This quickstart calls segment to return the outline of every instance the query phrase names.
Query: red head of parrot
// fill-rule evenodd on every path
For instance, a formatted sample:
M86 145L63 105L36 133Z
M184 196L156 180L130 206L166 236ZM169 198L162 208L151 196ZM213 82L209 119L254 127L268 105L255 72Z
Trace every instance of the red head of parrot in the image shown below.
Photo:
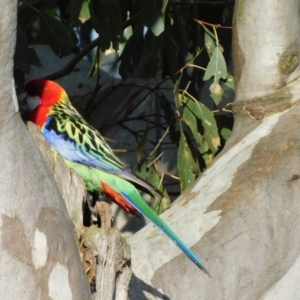
M52 81L39 79L30 81L25 87L28 93L26 100L28 106L31 113L30 119L36 124L42 128L43 127L52 107L68 98L67 94L62 87L58 84Z

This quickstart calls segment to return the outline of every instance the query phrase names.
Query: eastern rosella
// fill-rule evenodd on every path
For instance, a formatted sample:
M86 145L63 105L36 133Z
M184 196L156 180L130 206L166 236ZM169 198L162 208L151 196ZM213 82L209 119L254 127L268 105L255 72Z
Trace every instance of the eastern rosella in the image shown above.
M95 191L104 193L122 208L133 215L139 216L141 214L151 221L165 233L196 265L206 273L209 274L202 263L196 256L149 206L145 202L136 188L153 194L155 188L150 185L133 173L130 169L126 168L123 164L115 155L107 143L98 131L87 123L79 114L72 105L64 89L58 84L52 81L39 79L30 82L26 84L27 96L26 100L28 107L31 112L30 117L33 122L41 128L42 133L45 138L58 153L63 157L66 164L82 177L85 182L88 191Z

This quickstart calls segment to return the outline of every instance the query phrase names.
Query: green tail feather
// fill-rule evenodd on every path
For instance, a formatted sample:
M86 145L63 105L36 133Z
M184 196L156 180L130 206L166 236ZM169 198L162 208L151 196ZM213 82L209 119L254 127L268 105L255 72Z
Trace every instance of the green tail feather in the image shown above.
M154 224L166 234L194 263L203 271L210 276L207 270L203 264L200 260L183 242L172 230L147 204L142 198L139 193L135 190L134 192L129 195L123 192L120 193L130 202L130 204L133 206L144 216Z
M101 171L101 170L77 163L72 162L65 160L68 166L75 170L84 180L89 191L102 191L101 185L98 183L103 182L119 193L140 213L148 219L155 225L159 228L182 250L199 268L209 275L208 271L206 269L201 261L197 257L181 240L171 229L148 205L143 199L136 189L133 184L123 179L111 174Z

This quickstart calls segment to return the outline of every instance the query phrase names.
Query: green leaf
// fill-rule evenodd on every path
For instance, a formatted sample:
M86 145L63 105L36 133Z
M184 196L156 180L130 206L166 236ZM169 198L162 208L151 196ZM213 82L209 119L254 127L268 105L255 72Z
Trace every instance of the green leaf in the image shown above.
M191 99L185 97L186 102L185 103L186 108L188 108L201 122L204 129L204 138L207 142L213 154L214 153L215 153L220 145L220 137L219 137L217 125L214 117L210 110L204 105L198 101L195 101Z
M219 81L221 78L226 79L227 77L227 69L225 60L223 55L219 46L214 48L214 50L207 68L203 78L204 81L209 79L214 76L214 81L211 86L210 89L211 93L211 97L215 100L214 101L217 105L220 103L223 93L223 91L220 85L219 86Z
M235 89L234 77L232 75L228 74L227 73L227 78L225 82L225 83L229 88L234 89Z
M140 0L140 5L143 9L142 13L145 21L146 21L146 24L156 36L160 35L164 30L164 12L166 5L167 0L152 0L144 1Z
M118 53L119 57L121 55L126 44L128 40L131 36L133 33L133 29L130 25L129 27L125 28L122 33L122 37L121 35L119 46Z
M148 182L154 186L156 188L162 192L163 192L164 196L163 197L157 194L155 194L151 201L151 206L157 214L161 214L166 208L170 206L170 199L168 194L166 190L162 184L161 183L161 177L159 173L154 165L149 166L148 178Z
M170 198L168 194L166 189L164 189L164 193L163 197L159 196L160 197L155 197L153 201L152 202L151 206L156 208L157 215L158 214L160 214L164 212L171 204Z
M223 129L222 127L220 134L225 141L227 141L229 138L232 132L230 129L224 127Z
M118 40L122 33L122 26L123 22L121 10L116 0L90 0L89 6L91 19L95 29L99 35L100 39L100 45L102 52L110 48L110 44L112 43L113 48L117 50L118 46Z
M144 39L143 38L143 27L139 25L139 28L136 28L134 32L130 37L125 45L125 46L120 57L121 63L119 68L119 72L122 77L122 78L126 78L128 75L132 75L133 73L134 66L138 66L140 60L143 52Z
M167 123L170 127L170 132L173 132L175 129L175 124L176 118L174 109L167 97L165 96L163 92L161 92L161 100L160 105L161 103L161 109L162 109L164 113L164 117Z
M181 99L181 94L179 92L179 88L181 76L180 77L175 83L173 92L174 96L174 98L177 110L179 110L179 107L182 106Z
M111 40L113 45L113 49L118 49L119 39L119 38L122 34L123 28L123 22L121 10L116 0L106 0L108 4L109 24L109 25L111 32Z
M222 98L224 92L221 86L218 82L213 82L210 87L211 94L210 95L213 99L216 105L217 105L221 102Z
M144 54L148 56L147 62L143 69L143 73L146 78L154 78L157 74L161 67L161 58L160 54L162 41L162 36L155 36L151 30L148 30L146 34L144 36Z
M89 5L89 0L87 0L83 2L82 5L79 16L79 21L80 19L81 23L85 23L87 21L91 18L90 14Z
M209 55L211 57L214 52L215 48L215 39L212 34L213 33L209 34L209 33L205 31L204 35L205 43L206 48Z
M90 0L89 5L89 7L91 19L96 31L99 35L100 36L100 40L99 44L101 48L102 51L106 51L105 50L110 48L110 33L109 22L109 18L104 0Z
M165 95L164 92L161 92L161 109L162 109L164 113L164 117L166 121L169 126L169 136L172 142L178 147L179 145L180 133L179 131L175 131L177 122L176 121L176 114L174 108L174 107Z
M166 208L170 206L170 199L168 194L166 190L162 184L161 183L161 177L154 165L151 165L148 170L147 165L147 161L144 157L139 164L135 167L134 172L143 179L145 180L151 184L157 189L163 192L163 197L162 197L158 194L154 194L154 196L151 200L151 207L159 214L163 212Z
M158 172L153 164L152 163L149 167L148 174L148 182L153 185L156 189L163 191L161 183L160 185L161 179L161 178Z
M200 148L199 149L200 154L201 154L203 161L204 159L205 165L206 167L210 165L212 163L213 157L214 157L206 140L203 140L203 143L202 143Z
M97 74L101 66L101 64L105 56L105 52L101 51L100 47L98 47L96 53L95 57L94 55L94 60L92 66L92 67L88 74L89 77L92 77Z
M47 9L47 14L52 17L57 17L55 18L60 19L60 17L56 9L52 8L53 9Z
M137 165L134 170L135 174L136 174L140 177L145 180L147 179L147 163L146 159L144 159L138 164Z
M19 68L23 73L28 74L30 73L31 65L37 66L41 66L40 60L39 59L34 49L28 47L28 39L24 32L19 28L17 30L17 38L16 49L14 57L15 66Z
M80 24L79 22L79 18L84 2L81 0L71 0L67 8L67 12L70 16L68 20L68 27L71 28L78 26Z
M31 24L35 22L39 17L39 11L28 8L26 9L26 13L18 13L18 17L17 24L20 29L21 27L23 31L26 32L30 29L32 25ZM19 7L20 9L21 7L21 6ZM27 6L26 4L25 7ZM25 3L22 6L23 6Z
M162 13L166 13L165 12L168 2L168 0L163 0L161 11Z
M223 55L219 46L214 48L213 54L208 65L205 73L203 79L205 81L213 77L215 82L218 82L220 78L226 79L227 77L227 69L225 60Z
M194 182L197 176L200 172L200 171L199 167L194 158L191 150L187 141L186 134L181 130L181 135L179 144L178 155L178 167L179 175L180 179L181 191L184 191L190 184Z
M201 144L202 144L203 140L202 136L198 129L198 121L194 113L186 106L184 106L183 115L184 120L185 122L189 127L198 145L197 144L197 148L200 148Z
M76 48L77 38L72 30L68 31L66 28L59 20L44 13L41 13L40 16L41 31L42 31L44 39L45 39L55 54L60 57L60 58L69 54Z

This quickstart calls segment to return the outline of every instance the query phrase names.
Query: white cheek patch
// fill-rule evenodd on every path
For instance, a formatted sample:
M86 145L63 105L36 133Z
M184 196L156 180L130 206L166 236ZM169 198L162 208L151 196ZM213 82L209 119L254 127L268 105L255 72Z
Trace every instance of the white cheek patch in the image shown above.
M30 111L34 110L41 102L41 99L37 96L27 96L26 101L28 107Z

